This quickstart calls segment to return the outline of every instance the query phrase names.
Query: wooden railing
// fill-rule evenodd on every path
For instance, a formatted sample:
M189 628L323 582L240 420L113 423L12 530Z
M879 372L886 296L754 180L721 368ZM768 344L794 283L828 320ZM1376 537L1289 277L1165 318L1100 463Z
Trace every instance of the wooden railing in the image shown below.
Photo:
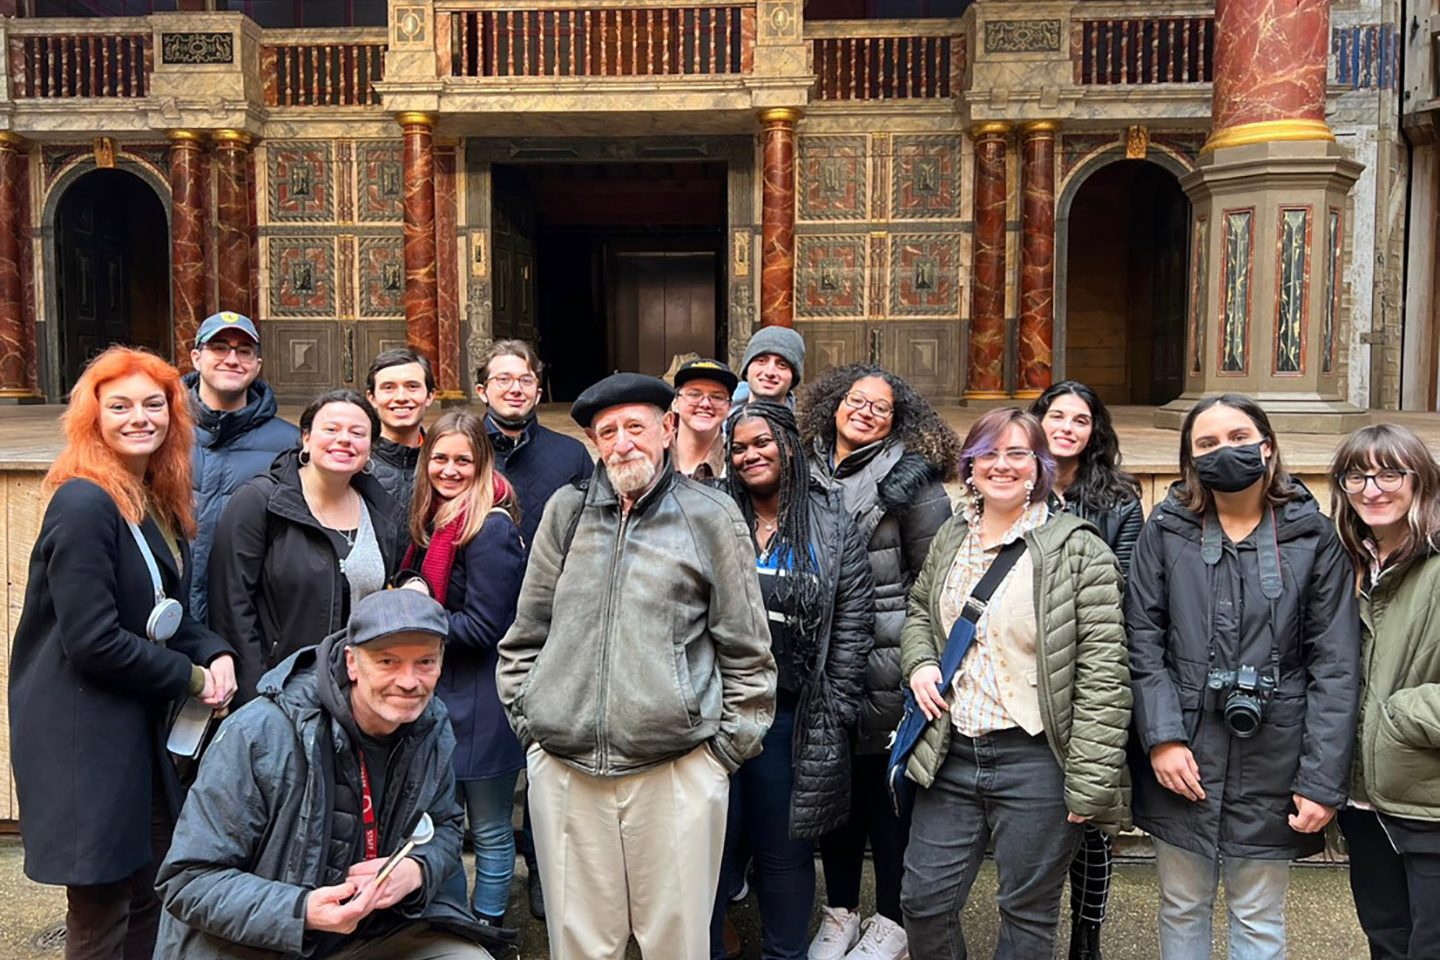
M148 33L49 33L17 36L13 25L9 42L9 66L12 98L141 98L146 96L153 67L152 35Z
M1139 85L1173 83L1182 84L1210 83L1213 79L1214 21L1210 14L1138 18L1119 17L1076 20L1073 25L1072 48L1076 83L1083 85Z
M954 21L936 20L886 21L835 21L806 23L806 35L812 46L812 67L817 78L816 99L822 101L861 101L948 98L953 94L964 66L964 40L955 33Z
M373 85L384 78L384 57L387 45L384 39L316 41L312 30L308 38L285 42L289 37L267 34L261 49L261 64L265 103L272 107L303 106L378 106L382 100Z
M520 77L567 77L706 76L744 74L752 71L756 14L754 2L676 5L596 0L582 7L539 6L525 9L488 4L485 8L438 10L436 19L443 18L440 39L444 51L444 31L448 27L450 76L481 78Z

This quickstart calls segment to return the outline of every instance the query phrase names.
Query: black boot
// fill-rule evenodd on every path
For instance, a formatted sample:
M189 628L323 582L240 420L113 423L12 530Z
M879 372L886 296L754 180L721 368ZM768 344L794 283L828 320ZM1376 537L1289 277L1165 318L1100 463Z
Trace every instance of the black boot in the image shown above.
M529 871L528 878L528 892L529 908L533 917L538 920L545 920L545 907L540 875L537 867L532 866Z
M1101 925L1093 922L1075 919L1072 926L1068 960L1103 960L1100 948L1100 935Z

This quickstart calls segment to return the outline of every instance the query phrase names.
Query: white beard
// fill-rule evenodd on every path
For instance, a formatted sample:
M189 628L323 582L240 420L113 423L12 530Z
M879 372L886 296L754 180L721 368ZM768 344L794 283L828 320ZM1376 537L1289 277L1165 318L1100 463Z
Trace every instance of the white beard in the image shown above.
M657 472L656 464L648 457L637 452L623 459L612 456L605 464L607 475L613 488L622 495L629 496L642 492L651 484Z

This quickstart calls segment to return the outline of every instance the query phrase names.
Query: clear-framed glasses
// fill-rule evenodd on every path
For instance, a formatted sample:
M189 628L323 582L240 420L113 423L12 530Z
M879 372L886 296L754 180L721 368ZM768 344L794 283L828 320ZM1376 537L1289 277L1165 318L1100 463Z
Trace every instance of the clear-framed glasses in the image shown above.
M889 419L893 413L893 404L884 400L873 400L856 391L848 393L844 399L845 405L851 409L860 410L868 407L872 415L881 419Z
M696 389L684 389L678 392L678 396L691 406L697 407L707 402L716 408L722 408L728 405L730 401L730 396L724 392L718 391L709 392Z
M975 456L975 463L987 467L991 467L1003 461L1008 464L1021 465L1027 460L1034 459L1035 455L1034 451L1028 448L1014 447L1003 450L992 450Z
M510 374L497 374L487 379L487 384L495 384L503 390L507 390L518 383L524 390L533 390L538 384L538 378L530 374L522 375L518 377Z
M1373 481L1377 489L1382 492L1395 492L1401 489L1406 479L1414 471L1403 469L1394 469L1386 468L1373 473L1365 473L1357 470L1347 471L1338 477L1339 484L1347 494L1361 494L1369 482Z
M224 360L233 351L237 358L244 362L249 362L254 360L258 354L256 345L252 343L233 343L226 341L213 339L206 342L202 348L217 360Z

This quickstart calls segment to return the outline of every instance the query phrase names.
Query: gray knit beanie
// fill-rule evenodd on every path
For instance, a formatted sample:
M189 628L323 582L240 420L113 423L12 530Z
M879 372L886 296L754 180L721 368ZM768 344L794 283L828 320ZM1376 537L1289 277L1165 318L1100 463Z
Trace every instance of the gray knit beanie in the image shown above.
M803 378L803 371L806 348L803 337L792 328L779 326L770 326L759 329L748 342L739 373L742 380L746 377L749 364L761 354L775 354L787 361L793 369L794 375L793 389L799 386Z

